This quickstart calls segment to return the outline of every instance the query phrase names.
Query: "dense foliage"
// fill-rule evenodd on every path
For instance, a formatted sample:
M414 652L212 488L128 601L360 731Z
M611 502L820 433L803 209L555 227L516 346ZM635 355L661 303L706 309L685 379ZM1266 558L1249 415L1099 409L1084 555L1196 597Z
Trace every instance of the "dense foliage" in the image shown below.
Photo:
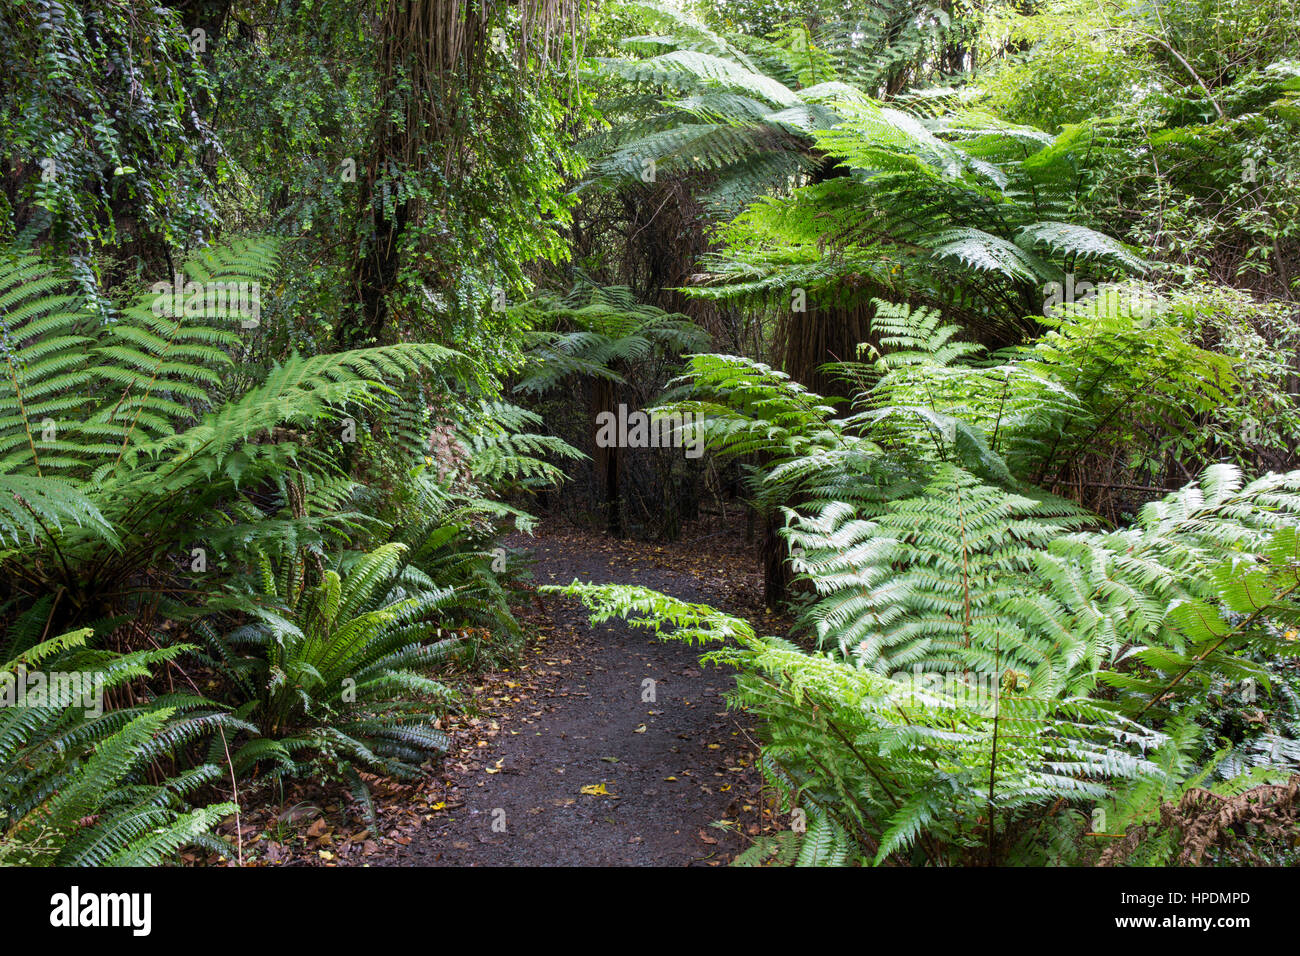
M594 610L706 647L705 658L737 675L731 702L762 722L762 769L790 829L752 844L739 863L892 865L1295 862L1300 758L1300 413L1297 406L1300 27L1288 0L1162 0L1136 5L1050 0L700 0L213 0L151 4L10 0L0 14L0 771L0 864L167 864L190 845L238 858L213 828L296 779L346 786L369 816L374 778L420 779L449 745L442 718L462 707L465 674L512 657L529 638L515 619L523 561L501 539L550 511L620 537L670 538L709 510L744 509L770 603L797 623L770 636L739 617L637 588L588 582L561 589ZM666 423L663 443L608 442L599 423L633 411Z

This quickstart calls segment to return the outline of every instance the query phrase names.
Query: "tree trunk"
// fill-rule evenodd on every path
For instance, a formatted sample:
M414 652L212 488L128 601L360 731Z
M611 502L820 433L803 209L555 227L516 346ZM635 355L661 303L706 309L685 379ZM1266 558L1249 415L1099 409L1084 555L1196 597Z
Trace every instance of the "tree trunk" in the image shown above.
M776 609L788 598L792 576L787 558L787 550L783 541L778 532L781 525L777 515L773 513L766 516L761 554L764 577L764 603L767 608Z
M384 343L388 337L389 314L388 297L395 287L400 263L400 242L409 215L406 203L395 205L391 218L386 212L377 184L380 174L372 164L364 184L362 229L369 218L373 221L373 234L368 229L357 238L359 249L354 272L355 303L350 320L341 323L336 332L337 344L344 349L368 344Z
M614 537L622 537L624 532L622 519L620 473L621 457L617 444L602 448L596 441L598 430L597 423L602 412L617 414L615 383L607 379L596 379L592 393L591 426L593 453L593 470L597 485L597 493L602 503L605 519L606 533Z
M843 413L847 413L851 398L848 385L821 369L825 363L857 360L857 344L870 341L870 320L873 308L868 300L853 306L819 309L811 305L808 311L792 313L784 319L779 331L782 369L801 385L822 396L836 399L832 403ZM785 543L777 532L780 525L777 515L768 515L762 543L766 604L772 608L789 597L792 577Z
M845 391L844 384L821 369L827 363L853 361L857 359L857 344L868 341L873 308L868 301L853 306L818 308L811 302L807 311L792 313L784 319L781 333L781 369L806 388L826 397L839 395Z

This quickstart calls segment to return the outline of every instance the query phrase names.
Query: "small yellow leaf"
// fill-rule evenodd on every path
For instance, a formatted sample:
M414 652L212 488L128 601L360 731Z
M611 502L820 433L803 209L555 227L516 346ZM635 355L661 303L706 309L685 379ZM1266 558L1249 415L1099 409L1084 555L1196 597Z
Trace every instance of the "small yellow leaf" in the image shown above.
M606 784L603 782L596 785L586 785L580 788L580 794L591 795L611 795L607 789Z

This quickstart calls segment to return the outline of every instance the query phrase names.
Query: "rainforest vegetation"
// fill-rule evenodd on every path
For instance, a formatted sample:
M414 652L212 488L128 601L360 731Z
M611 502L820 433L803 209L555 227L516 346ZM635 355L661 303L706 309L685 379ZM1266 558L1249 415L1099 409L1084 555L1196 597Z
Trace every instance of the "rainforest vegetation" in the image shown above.
M0 9L0 865L75 866L268 862L256 813L305 785L330 788L377 833L407 789L452 769L482 674L514 671L538 646L528 607L583 606L594 628L615 620L692 649L754 733L759 827L735 829L735 865L968 866L1221 866L1300 863L1300 28L1290 0L9 0ZM528 535L566 527L652 555L706 526L734 538L762 602L749 614L595 574L534 577ZM322 843L314 863L347 856Z

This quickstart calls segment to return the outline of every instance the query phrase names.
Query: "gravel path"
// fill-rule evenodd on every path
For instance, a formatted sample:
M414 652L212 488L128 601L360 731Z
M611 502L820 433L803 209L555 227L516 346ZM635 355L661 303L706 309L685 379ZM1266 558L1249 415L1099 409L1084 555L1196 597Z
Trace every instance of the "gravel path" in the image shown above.
M485 732L481 741L469 741L453 771L445 809L388 859L369 862L391 865L719 865L748 843L737 830L758 819L752 731L742 714L727 711L722 695L733 686L731 673L698 664L699 650L674 642L661 642L618 621L592 627L578 602L547 596L522 621L531 636L521 666L488 677L476 695ZM758 578L744 567L754 561L742 549L681 545L665 549L575 534L513 541L534 551L537 584L566 583L574 579L640 584L687 600L734 607L750 596ZM727 830L710 826L723 818L735 824Z

